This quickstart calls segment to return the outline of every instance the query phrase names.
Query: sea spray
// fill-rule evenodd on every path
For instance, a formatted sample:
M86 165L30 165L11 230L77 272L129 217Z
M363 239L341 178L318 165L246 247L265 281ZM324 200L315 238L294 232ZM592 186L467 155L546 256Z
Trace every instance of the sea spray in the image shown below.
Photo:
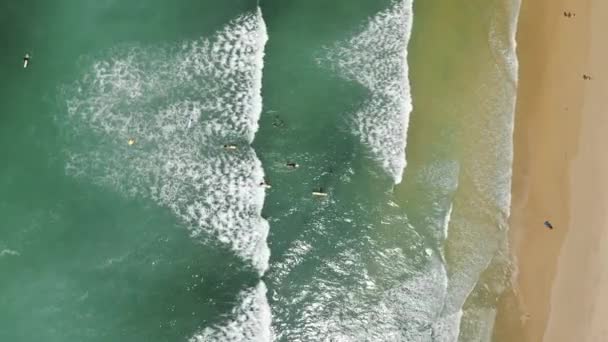
M407 60L407 48L411 32L413 17L411 0L394 1L390 8L375 15L359 33L350 39L326 48L326 55L319 59L319 63L334 70L343 77L359 84L369 93L361 107L352 114L354 132L369 150L372 156L393 179L396 184L401 183L406 162L405 151L409 121L409 115L412 109Z

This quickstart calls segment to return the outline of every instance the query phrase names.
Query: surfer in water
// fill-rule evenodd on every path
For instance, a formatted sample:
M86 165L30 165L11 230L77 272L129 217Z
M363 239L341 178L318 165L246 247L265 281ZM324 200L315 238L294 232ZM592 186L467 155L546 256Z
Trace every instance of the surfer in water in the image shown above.
M23 58L23 68L27 68L29 63L30 57L29 53L26 53Z
M318 191L313 191L312 194L313 196L320 197L326 197L327 195L326 191L325 193L322 187L320 187Z
M237 146L232 144L227 144L223 145L224 149L229 150L236 150L237 148Z
M292 162L288 162L287 164L286 162L286 166L290 169L295 169L299 167L300 166L296 163Z
M193 119L194 118L190 117L188 122L187 125L187 129L190 129L192 125Z

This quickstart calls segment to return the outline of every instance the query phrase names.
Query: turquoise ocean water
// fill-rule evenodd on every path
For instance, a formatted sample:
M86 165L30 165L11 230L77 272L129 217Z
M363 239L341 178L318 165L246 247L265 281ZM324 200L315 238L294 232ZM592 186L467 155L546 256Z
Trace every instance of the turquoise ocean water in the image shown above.
M505 254L506 219L509 215L513 116L517 68L513 40L519 3L513 0L455 2L444 0L320 0L132 1L27 0L0 4L0 161L0 341L489 341L497 298L510 276ZM30 66L24 70L21 58L28 51L32 56Z

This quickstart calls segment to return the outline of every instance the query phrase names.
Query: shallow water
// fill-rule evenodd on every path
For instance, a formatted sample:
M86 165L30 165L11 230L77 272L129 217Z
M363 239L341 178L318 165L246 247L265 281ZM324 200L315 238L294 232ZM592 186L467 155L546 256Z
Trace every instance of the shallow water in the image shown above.
M64 0L50 4L34 0L3 6L0 36L9 43L1 62L0 140L3 164L0 174L0 259L1 285L0 336L3 340L90 341L438 341L471 340L491 329L492 303L483 292L489 283L493 294L504 284L504 265L494 263L492 276L478 284L481 274L504 246L503 237L509 202L512 115L515 83L510 19L514 5L506 1L476 2L459 6L447 1L357 0L257 1L155 1L142 4ZM22 70L19 57L27 50L33 55L30 67ZM328 196L315 199L312 191L324 191Z

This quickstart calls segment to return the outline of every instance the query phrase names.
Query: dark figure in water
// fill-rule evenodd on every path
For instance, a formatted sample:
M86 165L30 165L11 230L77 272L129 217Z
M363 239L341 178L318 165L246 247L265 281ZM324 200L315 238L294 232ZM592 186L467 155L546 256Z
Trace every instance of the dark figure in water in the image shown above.
M285 126L285 122L277 115L275 115L272 125L277 128L283 128Z
M552 229L553 229L553 225L548 221L545 221L544 224L547 228Z

